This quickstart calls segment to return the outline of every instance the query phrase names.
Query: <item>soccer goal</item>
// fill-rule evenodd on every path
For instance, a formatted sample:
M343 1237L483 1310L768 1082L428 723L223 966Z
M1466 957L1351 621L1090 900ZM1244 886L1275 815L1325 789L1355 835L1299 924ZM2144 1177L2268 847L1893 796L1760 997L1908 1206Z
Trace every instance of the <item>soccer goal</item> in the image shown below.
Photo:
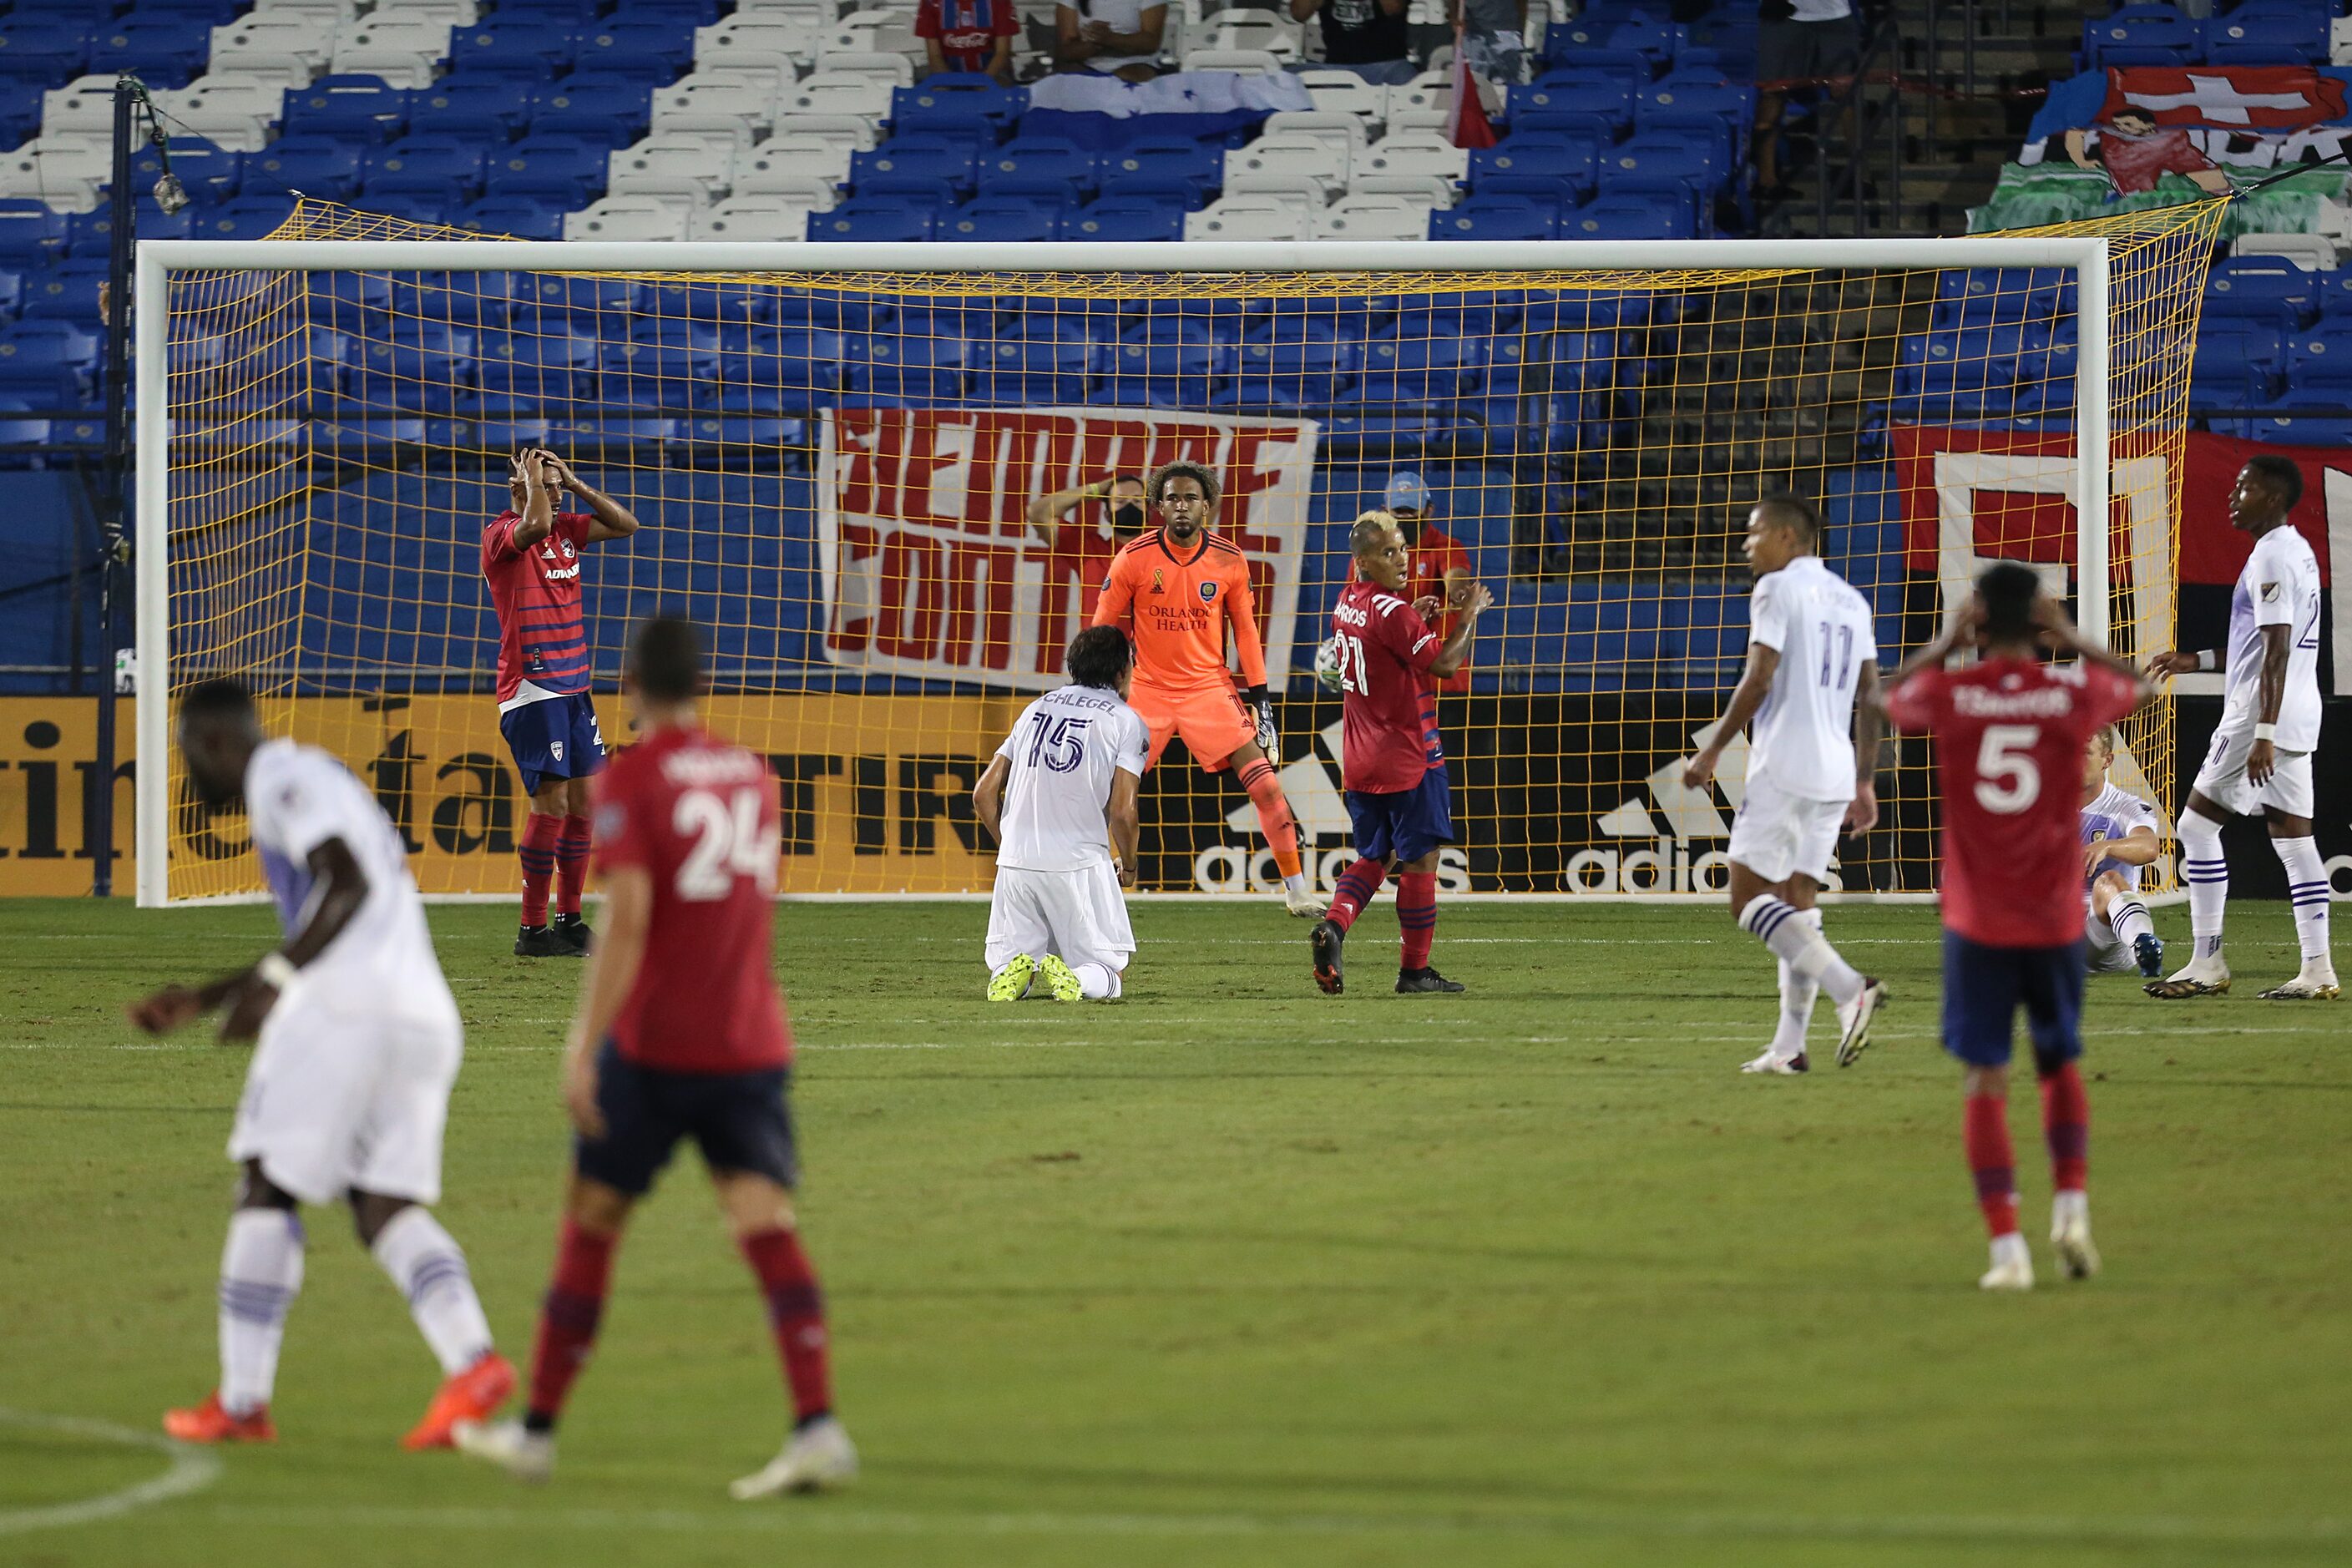
M2091 630L2136 658L2169 644L2174 620L2175 493L2199 302L2221 204L2203 203L2031 233L1949 239L1612 243L796 246L503 242L308 202L268 240L142 242L137 265L138 890L148 905L260 894L241 818L205 811L170 757L170 694L219 672L254 683L276 728L334 751L377 790L433 896L510 897L523 801L492 695L497 628L478 556L516 449L551 447L646 526L579 552L594 688L607 740L626 741L618 663L631 621L657 609L688 613L707 630L710 722L772 758L784 814L781 887L794 896L953 895L986 889L991 860L968 792L1024 700L1049 684L1133 513L1088 489L1185 457L1222 478L1213 526L1245 552L1283 731L1282 782L1325 886L1349 858L1339 768L1339 700L1313 674L1358 514L1383 504L1419 512L1419 569L1471 573L1496 593L1465 675L1440 697L1461 841L1444 860L1453 893L1688 899L1717 890L1744 766L1735 749L1711 790L1684 789L1678 769L1726 702L1746 654L1745 511L1779 489L1822 506L1828 563L1872 599L1886 666L1932 634L1948 595L1990 557L2031 562ZM1249 799L1174 745L1145 783L1144 885L1164 893L1240 894L1276 885ZM1845 897L1924 897L1932 886L1935 808L1925 747L1889 742L1878 759L1882 826L1841 848ZM2167 809L2173 805L2169 704L2128 726L2122 776Z

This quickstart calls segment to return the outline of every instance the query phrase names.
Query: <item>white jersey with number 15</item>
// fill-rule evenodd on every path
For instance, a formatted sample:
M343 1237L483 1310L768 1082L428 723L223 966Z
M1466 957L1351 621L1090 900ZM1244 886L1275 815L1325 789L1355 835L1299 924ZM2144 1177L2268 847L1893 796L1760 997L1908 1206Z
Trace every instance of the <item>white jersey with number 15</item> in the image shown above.
M1033 700L996 752L1012 764L1004 795L997 864L1002 868L1059 872L1110 863L1107 808L1116 769L1141 777L1148 764L1150 733L1143 719L1109 689L1070 684Z
M1751 642L1779 651L1780 659L1767 700L1751 725L1748 778L1766 781L1786 795L1821 801L1847 801L1855 794L1856 770L1852 731L1854 694L1863 664L1876 661L1874 624L1868 602L1815 556L1805 555L1759 579L1751 595Z

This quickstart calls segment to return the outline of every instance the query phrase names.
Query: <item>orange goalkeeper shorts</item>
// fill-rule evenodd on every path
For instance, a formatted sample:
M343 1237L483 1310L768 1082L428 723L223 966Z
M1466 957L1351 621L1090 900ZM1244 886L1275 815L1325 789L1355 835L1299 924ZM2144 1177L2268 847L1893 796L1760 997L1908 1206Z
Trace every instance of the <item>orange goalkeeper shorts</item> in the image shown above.
M1223 772L1235 751L1256 741L1256 721L1244 700L1230 687L1174 689L1151 687L1138 679L1132 687L1129 703L1145 721L1151 735L1149 765L1156 766L1171 737L1180 737L1204 772Z

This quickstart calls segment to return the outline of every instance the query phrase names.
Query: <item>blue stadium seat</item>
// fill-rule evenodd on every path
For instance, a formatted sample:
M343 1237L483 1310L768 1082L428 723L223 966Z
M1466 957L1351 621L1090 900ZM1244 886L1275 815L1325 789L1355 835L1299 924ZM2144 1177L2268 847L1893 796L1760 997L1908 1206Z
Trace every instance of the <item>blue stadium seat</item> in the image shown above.
M582 208L604 193L608 174L607 148L601 143L568 135L543 134L535 132L510 146L494 148L488 161L484 187L486 197L512 201L534 200L561 216L562 213Z
M13 324L0 334L0 395L29 407L65 408L79 406L87 392L89 374L98 367L99 342L92 331L69 321L36 320Z
M2290 389L2275 399L2269 411L2261 415L2231 418L2216 417L2209 421L2212 429L2220 433L2256 441L2322 447L2352 447L2352 395L2336 387L2318 389Z
M1123 381L1148 379L1164 382L1180 379L1194 381L1230 374L1238 361L1237 346L1230 342L1128 342L1115 345L1108 373Z
M389 308L397 317L445 322L467 329L499 329L505 327L528 292L522 275L509 270L452 273L401 274L393 278Z
M1567 239L1685 238L1695 237L1695 225L1689 214L1654 200L1612 196L1605 190L1599 198L1565 218L1560 226L1559 237Z
M306 88L289 89L284 100L284 131L287 135L328 136L375 144L388 142L404 132L409 114L409 94L373 76L332 75L318 78Z
M714 25L724 11L732 7L719 0L619 0L611 17L614 21L657 21L694 27Z
M890 120L894 135L915 133L948 134L993 142L1004 139L1025 108L1028 95L1022 89L1004 87L982 73L948 73L929 78L915 87L893 89Z
M110 272L109 258L101 256L69 258L42 268L28 279L21 295L20 314L25 321L52 320L95 324L99 322L98 295Z
M527 313L542 331L583 331L591 335L612 334L614 322L624 322L646 305L651 294L646 285L625 279L535 274L528 276L517 306L518 331Z
M2225 258L2215 262L2209 275L2203 310L2205 321L2241 320L2260 321L2288 330L2310 324L2318 316L2328 274L2315 275L2280 258Z
M664 19L641 21L614 18L581 29L576 43L575 65L579 70L615 74L656 87L667 85L693 65L694 32L692 22Z
M762 288L714 281L674 279L650 285L647 309L662 321L687 324L698 331L707 326L718 331L721 348L741 338L754 323L764 323L772 318L773 293Z
M2283 373L2288 367L2289 347L2286 333L2274 325L2239 319L2209 319L2201 323L2196 338L2196 354L2232 355L2272 373ZM2322 357L2330 357L2344 368L2340 374L2352 378L2352 334L2329 344L2324 332L2298 339L2297 349L2307 340L2337 351L2331 356L2322 350Z
M2235 66L2326 65L2330 57L2330 12L2315 6L2254 8L2244 5L2225 16L2210 18L2203 26L2203 63Z
M43 89L62 87L84 73L89 45L87 26L61 18L41 18L28 21L18 16L0 30L0 77L33 84Z
M494 8L497 14L510 20L561 24L575 30L591 24L607 8L607 0L506 0Z
M482 417L509 418L547 407L565 406L593 396L597 343L592 337L532 333L483 333L478 340L474 385L459 406Z
M1163 302L1161 309L1150 309L1122 328L1118 340L1123 343L1148 346L1240 344L1250 324L1244 318L1167 308L1171 302Z
M970 343L967 356L972 374L971 395L977 399L1010 405L1048 405L1083 403L1087 395L1090 377L1100 370L1108 353L1101 345L1080 341L1030 340Z
M1093 153L1059 139L1022 136L985 152L978 166L978 187L982 195L1007 197L1028 195L1055 198L1057 205L1082 204L1092 195L1097 182L1097 160Z
M2199 24L2168 5L2141 4L2125 5L2110 16L2084 23L2082 61L2091 68L2136 66L2175 66L2197 63L2202 57L2203 42Z
M1082 207L1071 207L1062 213L1055 237L1062 240L1124 243L1172 242L1182 239L1184 210L1168 200L1124 195L1108 195Z
M1144 137L1110 151L1100 159L1101 193L1104 197L1141 198L1175 196L1189 209L1202 205L1223 185L1223 148L1188 138Z
M1665 81L1643 90L1636 102L1634 119L1639 134L1664 132L1703 137L1716 150L1720 166L1729 167L1744 147L1754 119L1754 89L1725 82Z
M1367 344L1364 367L1359 385L1362 398L1369 403L1414 403L1450 400L1461 395L1492 358L1489 339L1440 337Z
M1560 219L1557 207L1519 195L1484 197L1475 195L1452 209L1436 209L1430 215L1429 237L1434 240L1549 239L1559 237Z
M1677 132L1639 132L1624 142L1605 150L1598 163L1598 184L1601 194L1669 190L1669 182L1679 183L1698 200L1710 199L1721 187L1727 167L1707 138Z
M110 205L85 214L68 215L67 253L76 258L107 258L110 254L113 226ZM135 210L135 233L139 238L159 239L193 237L194 214L187 208L168 216L149 203L142 202Z
M499 24L494 16L489 23L452 30L448 53L452 71L524 83L547 82L572 65L577 47L572 26L561 20L524 17Z
M0 146L16 147L37 136L41 127L43 115L43 90L37 84L0 78Z
M0 264L19 271L28 271L63 254L68 230L65 216L52 211L44 203L28 199L0 199Z
M2201 348L2191 364L2189 399L2192 410L2227 409L2233 412L2265 407L2278 392L2279 381L2274 372L2244 360L2231 352L2207 352ZM2301 390L2316 391L2316 387L2306 384Z
M414 183L403 183L371 192L363 200L368 211L417 224L441 226L470 202L468 195L443 189L419 179Z
M210 52L210 26L199 20L132 16L110 29L94 30L87 68L93 75L133 71L154 89L181 89L204 69Z
M960 202L973 194L977 159L975 150L968 142L927 137L894 138L874 149L852 154L849 188L854 196L900 195L929 196L936 202Z
M640 342L606 343L600 348L597 363L599 385L604 403L681 412L692 405L696 385L716 381L719 359L716 347L667 346Z
M343 202L353 198L360 186L365 142L315 135L289 135L243 158L243 180L255 195L299 192Z
M1509 184L1496 184L1497 180L1531 179L1559 186L1570 194L1571 203L1591 195L1595 185L1596 163L1602 149L1594 142L1551 135L1520 133L1493 147L1474 151L1469 166L1469 184L1473 192L1514 189Z
M395 409L446 414L457 412L460 395L473 378L476 338L474 331L436 322L394 320L391 337L363 343L345 395L346 404L374 412Z
M14 270L0 270L0 323L11 319L16 315L22 290L22 276Z
M1221 390L1221 400L1228 405L1288 410L1339 403L1349 378L1362 369L1367 351L1361 343L1334 340L1313 340L1301 342L1245 343L1241 347L1234 378Z
M1512 89L1509 104L1515 138L1538 127L1608 142L1619 139L1633 122L1634 99L1620 78L1609 74L1570 68L1548 71L1530 86Z
M982 195L966 205L941 211L935 232L940 240L983 241L1038 241L1053 239L1064 207L1045 198L1042 193L1016 196Z
M828 211L810 214L807 237L812 240L907 242L928 241L934 237L938 209L901 199L863 200L853 198Z
M264 237L284 223L292 211L293 199L284 195L266 195L238 197L196 213L195 237L209 239L246 239Z
M240 193L243 154L222 149L201 138L172 138L167 144L172 170L194 202L199 207L225 202ZM134 187L149 191L163 171L162 156L151 143L135 151L131 166Z
M843 389L846 395L887 403L915 405L960 400L964 395L966 382L961 369L950 363L910 364L887 360L851 357L845 362ZM854 348L856 340L845 340L845 348ZM959 351L961 345L942 345Z
M478 143L459 138L413 134L379 149L371 149L363 160L363 188L372 202L379 195L417 191L457 199L453 205L460 206L480 195L486 151Z
M2266 369L2289 371L2291 383L2297 388L2352 386L2352 322L2325 319L2313 329L2296 333L2287 349L2285 364L2281 364L2274 355L2263 363ZM2245 340L2229 331L2221 322L2210 331L2200 330L2198 340L2198 358L2200 364L2210 357L2217 366L2237 353ZM2216 352L2209 353L2209 342Z
M199 22L207 27L228 25L247 8L247 0L136 0L130 9L139 18L170 17Z
M528 135L563 135L596 142L609 149L633 144L645 134L649 125L651 84L614 74L579 71L559 83L540 89L533 97Z
M410 95L409 112L415 123L432 135L477 138L494 142L512 142L521 133L532 104L508 81L477 77L453 76Z

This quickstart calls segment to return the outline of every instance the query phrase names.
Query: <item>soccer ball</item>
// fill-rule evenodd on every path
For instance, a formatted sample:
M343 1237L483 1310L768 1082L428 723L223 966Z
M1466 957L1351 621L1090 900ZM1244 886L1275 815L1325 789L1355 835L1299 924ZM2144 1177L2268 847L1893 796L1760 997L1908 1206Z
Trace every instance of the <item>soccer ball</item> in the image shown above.
M1327 690L1336 693L1341 690L1343 679L1340 652L1336 636L1324 641L1317 649L1313 668L1316 679Z

